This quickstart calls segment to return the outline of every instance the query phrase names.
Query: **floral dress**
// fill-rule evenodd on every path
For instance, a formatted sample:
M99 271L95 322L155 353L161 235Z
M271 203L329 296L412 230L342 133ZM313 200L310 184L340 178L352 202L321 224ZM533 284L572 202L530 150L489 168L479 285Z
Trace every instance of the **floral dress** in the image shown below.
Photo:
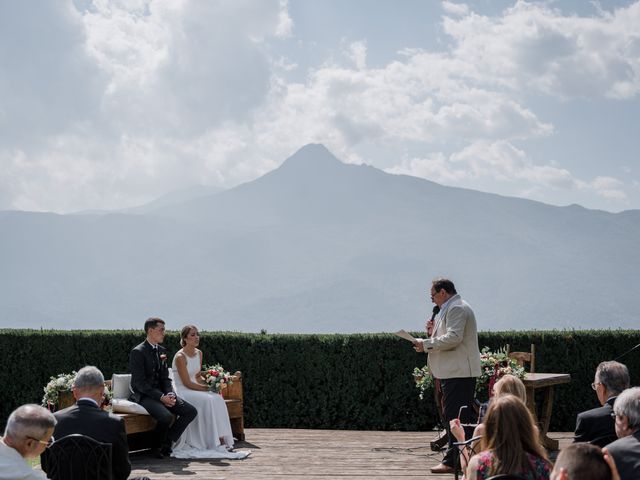
M535 474L530 470L517 472L511 472L522 476L528 480L550 480L551 464L543 459L527 453L526 454L534 468ZM493 453L490 451L485 451L478 454L478 465L476 471L476 476L477 480L483 480L490 477L489 473L493 462Z

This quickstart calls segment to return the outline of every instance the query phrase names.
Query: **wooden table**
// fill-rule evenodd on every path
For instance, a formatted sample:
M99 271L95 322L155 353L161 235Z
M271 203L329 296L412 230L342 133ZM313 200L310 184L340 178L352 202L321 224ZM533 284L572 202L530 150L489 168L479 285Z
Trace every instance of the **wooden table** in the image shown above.
M553 391L555 385L565 384L570 382L571 378L570 374L545 373L526 373L523 382L526 388L527 398L527 405L533 416L538 426L542 444L549 450L557 450L559 445L557 440L549 438L547 434L548 433L553 403ZM540 412L540 416L538 417L535 401L535 391L542 388L543 396L543 401Z

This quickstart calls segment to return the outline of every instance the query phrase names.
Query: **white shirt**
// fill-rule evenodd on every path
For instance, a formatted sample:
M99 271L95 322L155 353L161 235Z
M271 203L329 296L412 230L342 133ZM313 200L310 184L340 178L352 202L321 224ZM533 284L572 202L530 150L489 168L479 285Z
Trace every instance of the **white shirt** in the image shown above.
M46 480L47 478L44 472L32 468L17 450L5 444L3 439L0 439L0 480Z

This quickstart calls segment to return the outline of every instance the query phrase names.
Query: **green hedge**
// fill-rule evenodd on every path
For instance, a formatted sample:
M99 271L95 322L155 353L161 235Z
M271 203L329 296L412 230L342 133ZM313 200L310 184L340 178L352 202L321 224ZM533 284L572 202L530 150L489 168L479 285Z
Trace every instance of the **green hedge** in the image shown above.
M431 398L419 401L411 374L414 367L425 364L425 355L415 353L409 343L390 334L310 335L251 334L219 332L201 332L201 346L207 363L221 362L230 371L241 370L244 376L245 404L245 425L250 427L312 428L392 430L425 430L434 427L435 411ZM72 371L89 364L98 366L108 379L112 373L126 372L130 349L145 338L141 331L60 331L0 330L0 346L4 367L0 372L0 423L4 424L9 413L20 404L31 402L39 403L50 376ZM585 331L480 332L480 345L496 349L508 343L513 350L529 350L530 343L536 343L537 372L566 372L572 375L572 384L557 387L551 429L557 431L573 431L576 412L597 406L597 400L590 387L595 368L600 361L611 359L640 343L640 331ZM633 384L637 381L640 370L640 348L621 360L629 366ZM168 332L164 344L172 356L179 348L177 332Z

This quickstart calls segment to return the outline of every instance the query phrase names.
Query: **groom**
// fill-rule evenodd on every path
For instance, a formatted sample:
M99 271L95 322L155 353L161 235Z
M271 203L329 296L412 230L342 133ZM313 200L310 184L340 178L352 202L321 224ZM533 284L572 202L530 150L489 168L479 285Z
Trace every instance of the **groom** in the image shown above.
M153 317L146 320L144 327L147 336L145 341L137 346L130 352L129 363L131 374L131 393L130 400L142 405L157 422L152 451L157 458L163 458L171 453L171 443L177 441L190 422L196 417L197 411L191 404L177 397L173 389L171 380L168 375L167 357L166 350L161 344L165 335L165 323L162 319Z

